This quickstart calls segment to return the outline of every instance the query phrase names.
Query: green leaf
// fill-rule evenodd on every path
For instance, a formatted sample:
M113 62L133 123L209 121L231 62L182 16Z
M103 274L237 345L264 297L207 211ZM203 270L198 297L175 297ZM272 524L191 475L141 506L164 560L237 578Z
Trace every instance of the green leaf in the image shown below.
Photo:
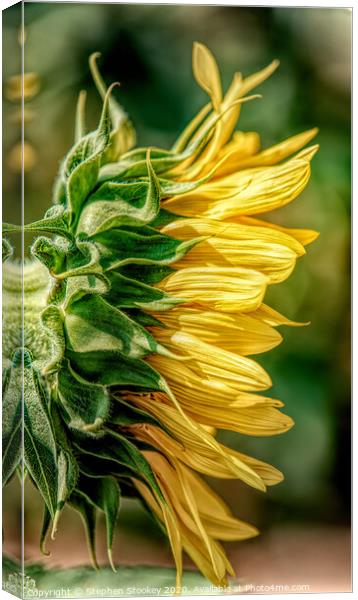
M107 230L124 226L130 226L145 225L155 218L159 210L161 193L159 183L152 166L148 155L146 162L148 181L144 181L129 183L122 183L106 182L90 197L83 210L77 229L77 234L83 233L89 236L93 236Z
M109 561L113 570L115 569L112 558L112 552L113 540L120 504L120 489L117 481L112 477L92 478L81 474L77 487L78 491L85 495L88 500L97 508L102 511L105 515L107 535L107 549Z
M116 350L131 358L139 358L153 352L165 352L162 346L156 342L152 335L144 328L139 325L118 309L114 307L101 297L97 295L88 295L83 297L78 301L72 302L67 308L65 318L65 327L70 348L76 352L106 350Z
M4 486L10 480L20 462L21 458L22 426L22 378L23 374L22 365L22 355L21 350L14 354L13 366L3 372L3 389L2 426L3 437L2 440L2 477Z
M67 365L58 372L58 399L64 412L68 426L72 429L77 429L85 432L94 433L102 426L108 415L110 406L110 401L109 394L103 386L92 384L82 379L78 374L74 373L67 361Z
M51 420L48 409L46 393L38 374L31 366L30 355L25 351L24 388L24 452L25 464L53 517L56 511L57 501L57 456L56 445Z
M81 515L85 529L89 551L94 568L99 569L96 556L95 534L96 532L96 515L97 511L93 504L88 500L86 496L76 489L72 493L69 500L69 504Z

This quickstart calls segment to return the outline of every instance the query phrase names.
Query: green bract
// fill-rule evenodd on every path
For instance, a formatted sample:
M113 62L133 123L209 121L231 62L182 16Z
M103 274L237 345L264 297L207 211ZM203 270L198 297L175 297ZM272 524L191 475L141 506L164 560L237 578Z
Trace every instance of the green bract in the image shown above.
M31 247L32 260L22 266L11 260L12 247L7 241L3 241L4 277L4 300L3 459L3 482L7 485L22 461L22 434L24 468L44 499L44 510L41 547L44 554L46 534L51 525L54 536L63 506L68 503L84 517L93 560L96 564L94 544L96 512L103 511L107 526L107 543L110 562L114 528L118 514L121 494L137 495L132 478L140 480L162 497L153 472L141 451L140 443L128 437L126 425L148 422L163 427L154 417L125 403L121 395L124 390L171 392L162 376L144 360L151 353L174 356L158 343L145 327L162 324L149 313L168 310L181 301L152 286L172 272L170 265L185 255L201 238L184 242L160 233L154 228L179 217L160 209L160 199L193 190L205 180L178 184L171 177L171 170L202 150L217 120L204 129L195 142L188 145L181 138L172 151L142 148L129 150L135 139L132 126L127 116L111 96L113 86L106 92L93 60L92 69L104 101L98 128L90 133L84 133L84 94L79 97L75 143L62 163L54 191L54 204L40 220L22 228L37 235ZM5 224L4 232L20 231L21 227ZM22 335L22 290L24 294L24 319Z

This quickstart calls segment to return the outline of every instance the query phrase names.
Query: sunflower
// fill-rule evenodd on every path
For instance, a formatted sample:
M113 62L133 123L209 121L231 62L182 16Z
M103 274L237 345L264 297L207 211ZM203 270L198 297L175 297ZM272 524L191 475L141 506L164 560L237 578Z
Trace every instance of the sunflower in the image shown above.
M224 586L234 571L220 542L248 539L258 534L256 528L234 517L223 501L211 489L200 475L240 480L261 491L284 479L276 468L221 444L216 437L217 428L260 437L281 434L292 428L293 420L280 410L284 403L262 394L272 386L268 373L251 356L271 350L281 342L280 325L297 325L264 303L267 287L286 280L317 234L309 230L283 228L255 217L291 202L303 191L310 177L310 162L319 146L304 147L317 134L315 129L295 136L268 149L260 150L257 133L235 131L242 104L257 97L247 95L275 71L277 61L247 79L236 73L227 92L223 95L218 67L210 51L200 43L193 44L193 72L196 80L210 99L169 150L135 147L135 133L129 118L112 95L113 85L107 90L97 68L97 54L90 58L91 71L104 103L98 129L85 133L85 92L79 95L74 144L62 163L53 193L54 203L42 219L22 228L36 236L31 247L31 258L22 265L11 259L11 245L4 239L4 483L8 482L17 470L21 455L21 377L24 382L24 460L26 472L45 500L41 547L46 554L45 539L50 527L54 537L64 505L69 504L83 516L94 563L96 513L101 510L106 516L108 557L114 569L111 550L121 495L138 497L169 538L177 569L177 586L179 590L184 549L205 576L216 585ZM24 294L24 336L21 335L21 290ZM19 231L18 227L5 224L5 232Z

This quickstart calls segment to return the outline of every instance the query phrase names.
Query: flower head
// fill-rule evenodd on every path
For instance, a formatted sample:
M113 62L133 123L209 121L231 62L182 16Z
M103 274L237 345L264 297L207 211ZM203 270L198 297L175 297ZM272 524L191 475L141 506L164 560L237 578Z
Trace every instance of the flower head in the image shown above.
M216 60L203 44L194 44L193 74L210 99L169 150L157 148L132 148L136 138L130 121L100 78L94 55L91 60L92 72L104 102L98 130L84 133L84 93L79 96L75 144L63 162L54 192L54 203L43 219L24 228L39 235L30 249L34 260L25 266L25 337L23 349L25 381L25 463L30 476L43 497L45 506L42 545L51 522L53 536L63 507L67 502L83 515L95 561L94 532L96 511L105 512L109 561L121 494L140 497L169 536L180 584L183 548L210 581L222 586L233 570L219 541L243 540L258 534L256 528L235 518L199 475L240 480L262 492L284 478L276 468L218 443L214 433L220 428L248 435L268 436L286 432L294 423L282 410L283 403L266 395L272 383L268 373L250 356L266 352L282 342L279 325L298 325L264 304L266 289L287 279L307 246L318 234L308 230L286 229L255 217L293 201L308 184L311 160L318 146L302 149L316 135L316 129L293 137L269 149L260 150L257 133L234 132L242 104L256 97L246 95L276 70L276 61L260 72L245 79L238 72L224 95ZM21 359L13 328L13 297L19 269L9 259L5 266L5 332L11 332L6 343L5 411L7 428L5 439L5 482L11 478L19 460L19 439L13 436L20 400L15 394L21 372Z

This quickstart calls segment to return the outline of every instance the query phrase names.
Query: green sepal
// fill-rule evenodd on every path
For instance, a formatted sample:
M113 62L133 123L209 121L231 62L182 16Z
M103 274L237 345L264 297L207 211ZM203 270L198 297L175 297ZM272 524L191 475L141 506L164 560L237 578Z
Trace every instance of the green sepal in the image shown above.
M128 278L149 286L154 286L175 271L175 269L165 265L156 266L158 265L128 265L123 267L119 270L119 274ZM154 288L163 293L166 300L163 304L164 310L167 305L171 307L184 301L183 299L176 298L157 288ZM108 278L112 278L110 274Z
M9 482L21 460L22 422L22 352L19 350L14 354L12 367L3 370L3 380L2 395L3 399L2 414L2 475L3 487Z
M81 515L86 534L88 547L94 569L99 569L97 562L95 537L96 531L96 517L97 511L93 504L88 500L86 496L76 489L72 493L69 499L69 505L73 507Z
M50 403L50 411L53 428L56 433L56 443L58 448L57 473L58 482L56 511L53 524L52 538L55 534L60 513L76 485L79 473L78 464L73 452L73 448L68 435L69 432L63 419L58 404L58 394L57 390L54 386L52 389L52 397Z
M58 486L57 495L57 502L56 511L54 517L51 538L54 539L57 529L58 522L62 509L72 493L77 483L79 471L77 462L72 453L61 448L58 454L57 467Z
M188 218L187 216L177 215L161 207L158 214L153 221L150 222L150 227L157 229L159 229L175 221L180 220L184 220Z
M77 491L84 495L89 502L96 508L104 513L106 522L107 542L107 549L109 561L113 570L115 569L112 558L112 550L114 534L120 506L120 488L117 481L112 477L91 478L81 473L77 486Z
M100 255L97 245L90 241L78 240L77 238L75 249L74 247L67 257L67 268L59 273L51 273L58 280L63 280L72 277L94 276L106 282L107 281L102 268L99 263Z
M108 91L104 100L103 105L102 112L97 130L90 133L77 142L69 153L63 165L62 178L66 186L67 205L72 215L72 222L75 221L74 215L79 215L81 207L86 198L96 185L102 156L108 145L111 127L109 111L109 99L113 86L111 86Z
M67 355L70 361L73 370L87 380L96 384L108 386L113 386L124 389L138 391L138 387L141 391L167 391L167 386L165 380L147 363L142 360L130 358L118 352L112 351L76 352L68 350Z
M168 355L168 353L145 328L133 321L124 313L112 305L99 295L90 294L82 297L79 301L74 301L66 308L65 325L68 347L76 352L109 350L118 351L131 358L141 358L152 352Z
M184 300L176 298L157 288L155 288L132 278L127 277L120 273L107 273L111 286L110 290L106 295L108 302L115 306L123 308L139 308L151 311L164 311L172 308ZM135 276L139 270L130 270L130 273ZM126 269L127 274L129 270Z
M137 177L145 177L147 172L146 167L146 161L148 148L136 148L124 153L119 161L107 164L100 169L99 178L99 182L107 181L111 180L115 182L123 179ZM166 170L168 161L172 165L176 158L172 151L154 147L150 147L152 165L154 170L157 174Z
M57 507L57 511L61 511L70 495L75 487L76 486L79 472L77 463L72 453L68 452L61 448L58 457L58 488Z
M215 117L204 126L199 136L184 149L177 153L170 150L164 150L156 148L151 148L152 164L155 173L160 174L167 173L188 159L193 158L203 149L210 135L217 123L232 106L231 104L227 109ZM123 155L117 163L108 164L101 168L99 175L99 181L114 180L119 177L123 178L140 177L145 176L146 172L145 164L146 148L137 148Z
M135 424L148 423L162 428L162 424L153 416L143 410L136 407L125 401L121 396L115 395L115 402L113 402L109 423L111 426L116 425L123 427Z
M30 249L31 254L46 266L52 276L59 273L65 269L66 258L70 248L70 243L64 243L63 238L58 238L56 241L43 236L39 236L34 242Z
M111 97L109 103L109 107L113 129L110 135L110 143L102 158L102 163L113 162L117 160L124 153L134 146L136 141L136 136L134 128L127 114L115 98ZM89 62L92 76L99 93L104 101L107 90L106 86L100 73L97 64L97 59L100 55L98 52L91 55Z
M63 236L73 241L73 236L69 228L69 213L65 210L64 206L56 205L49 208L43 219L31 223L24 226L11 224L7 223L3 223L2 227L3 233L24 232L41 232Z
M79 300L83 297L91 294L96 295L106 294L110 289L110 283L107 277L102 275L100 277L93 275L89 275L77 276L68 278L66 282L66 294L63 305L65 310L74 302ZM60 283L64 283L61 280Z
M108 392L103 386L92 384L83 379L71 369L67 360L67 365L62 368L58 374L58 400L64 413L67 424L70 429L77 429L83 432L94 434L99 430L108 416L110 407L110 400Z
M115 229L104 232L92 238L95 241L101 255L100 262L105 270L115 269L127 264L151 264L166 265L179 260L193 247L203 238L182 241L156 231L148 227L144 227L132 230Z
M44 502L44 508L43 519L40 536L40 550L43 555L48 556L50 555L50 552L46 550L46 540L48 532L50 527L51 521L51 515L48 509L46 504Z
M92 478L96 479L105 476L113 476L119 481L122 491L124 482L126 482L129 487L131 484L131 480L134 476L141 481L140 474L135 474L133 470L117 462L111 457L107 455L105 448L104 448L96 453L96 449L92 452L90 448L86 448L75 443L75 446L78 452L78 462L80 471ZM146 483L144 479L142 483Z
M113 443L109 442L110 451L112 452L119 462L123 462L125 466L130 466L137 473L141 473L141 479L144 479L150 487L163 501L164 499L163 495L152 469L149 463L137 446L130 441L124 436L112 430L109 433L109 437L113 439Z
M151 164L149 153L145 164L149 180L129 183L121 183L107 182L101 185L97 191L90 196L81 214L77 229L77 234L84 234L92 236L111 229L123 226L141 226L151 222L156 216L159 210L161 194L159 183Z
M91 441L91 445L87 442L82 442L78 447L81 451L97 456L99 459L108 460L118 465L117 468L116 476L121 474L122 467L124 466L123 477L131 476L143 482L156 492L161 499L163 496L151 467L142 452L129 440L118 432L108 429L106 435L99 439Z
M60 164L60 168L58 173L54 181L52 193L52 199L54 205L61 205L66 208L67 204L66 187L66 182L63 175L64 165L65 159L63 159Z
M79 142L86 134L85 115L86 104L87 92L84 90L80 90L78 98L76 108L75 122L75 126L74 139L75 143Z
M47 375L56 370L64 357L65 349L64 320L64 316L62 311L57 305L50 304L41 312L41 321L43 326L48 332L51 338L52 348L51 357L43 364L39 364L39 367L42 367L44 375ZM37 366L37 361L35 363Z
M171 149L174 152L179 152L183 151L190 141L192 137L204 120L212 110L212 105L209 101L199 112L197 116L189 122L189 123L181 133L177 139L174 143Z
M159 178L160 183L163 197L170 197L189 193L195 190L199 187L204 184L211 179L214 175L220 163L220 161L204 176L194 181L178 181L167 179Z
M48 507L52 517L55 515L57 504L57 449L51 419L48 408L48 397L38 374L31 364L31 357L25 349L24 354L24 457L26 466L30 474Z
M160 320L145 312L139 309L126 309L122 310L133 320L145 327L156 327L167 328Z

